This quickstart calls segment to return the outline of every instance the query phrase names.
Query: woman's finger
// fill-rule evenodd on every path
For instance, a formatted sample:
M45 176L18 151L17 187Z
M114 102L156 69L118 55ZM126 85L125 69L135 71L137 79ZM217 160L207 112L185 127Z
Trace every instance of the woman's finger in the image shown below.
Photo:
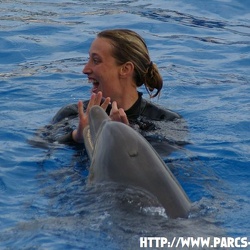
M116 121L120 121L119 115L119 111L117 105L118 104L114 101L113 103L112 101L112 108L110 114L110 116L111 120Z
M87 113L88 115L89 111L91 108L92 107L95 105L96 105L100 106L101 104L102 97L102 93L100 90L97 94L93 93L92 94L87 107Z
M119 111L120 118L122 123L123 123L127 125L129 125L129 121L125 112L124 109L120 108Z
M101 103L102 97L102 93L100 90L96 95L95 102L94 100L94 105L98 105L98 107Z
M106 112L106 110L107 108L110 103L111 99L112 98L108 97L107 98L106 97L104 101L101 106Z
M82 130L84 127L88 125L88 116L84 113L83 108L83 102L81 101L78 102L78 107L79 121L78 130Z
M91 107L95 105L96 94L94 93L92 93L92 94L89 101L86 112L88 113L86 114L88 114Z
M80 121L84 116L83 107L83 102L82 101L78 101L78 112Z

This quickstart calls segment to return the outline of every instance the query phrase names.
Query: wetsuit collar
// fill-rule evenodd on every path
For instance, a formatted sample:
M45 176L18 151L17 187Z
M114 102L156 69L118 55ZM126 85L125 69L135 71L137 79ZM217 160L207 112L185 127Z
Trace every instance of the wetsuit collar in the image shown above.
M124 112L126 113L129 120L133 120L137 119L140 115L143 109L142 104L145 103L141 100L143 100L142 95L144 95L140 92L138 92L138 98L136 102L127 110Z

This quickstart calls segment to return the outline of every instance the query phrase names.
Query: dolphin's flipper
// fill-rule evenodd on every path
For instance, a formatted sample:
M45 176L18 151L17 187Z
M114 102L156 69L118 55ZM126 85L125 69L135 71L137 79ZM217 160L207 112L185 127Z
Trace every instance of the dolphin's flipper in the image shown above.
M144 137L127 125L119 122L111 121L103 109L99 106L94 106L90 109L89 116L89 126L84 129L84 141L91 161L89 181L94 182L113 181L121 184L130 185L144 189L154 195L163 206L168 216L172 218L183 217L187 217L191 207L191 204L186 194L175 177L157 153Z

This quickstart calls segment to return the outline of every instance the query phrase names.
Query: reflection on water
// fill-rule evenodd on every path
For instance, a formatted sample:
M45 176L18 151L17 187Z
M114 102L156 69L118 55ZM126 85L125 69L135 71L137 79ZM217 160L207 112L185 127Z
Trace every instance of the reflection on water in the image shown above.
M183 1L175 2L163 0L151 1L96 1L93 5L88 1L0 1L0 109L1 119L0 134L2 141L0 145L0 247L6 249L139 249L139 236L165 236L169 239L180 236L249 236L249 126L249 47L250 43L249 6L248 1ZM157 202L138 190L112 185L86 186L89 162L86 153L79 148L62 145L47 145L43 148L35 147L28 143L38 129L48 124L57 111L66 104L89 98L90 86L80 72L87 59L89 46L96 33L103 29L116 27L133 29L145 37L153 61L157 63L165 82L160 98L154 102L181 114L186 122L178 133L173 126L166 127L165 132L169 139L180 135L180 142L186 142L169 156L164 155L164 147L161 148L163 158L182 185L193 202L193 207L189 219L172 220L167 218L164 212Z

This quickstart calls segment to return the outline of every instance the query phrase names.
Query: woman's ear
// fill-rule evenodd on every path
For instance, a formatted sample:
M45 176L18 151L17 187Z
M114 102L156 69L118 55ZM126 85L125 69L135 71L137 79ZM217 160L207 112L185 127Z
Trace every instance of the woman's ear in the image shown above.
M129 76L133 75L134 71L134 64L131 62L129 61L125 63L121 66L120 71L120 77L125 78Z

